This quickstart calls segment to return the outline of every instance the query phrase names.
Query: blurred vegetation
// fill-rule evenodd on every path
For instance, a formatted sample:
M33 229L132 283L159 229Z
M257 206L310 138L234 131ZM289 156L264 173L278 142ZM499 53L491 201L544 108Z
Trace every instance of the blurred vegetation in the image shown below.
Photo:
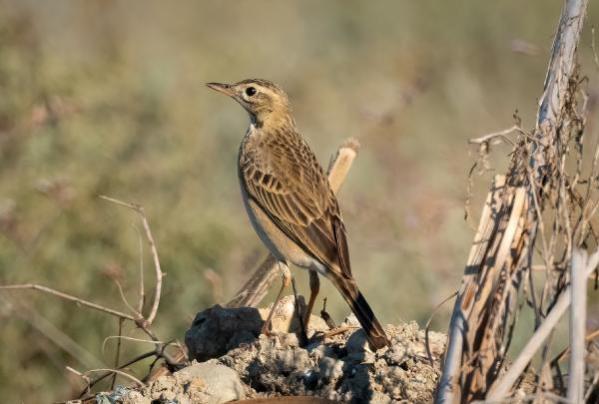
M214 1L165 3L158 1L13 1L0 1L0 276L1 284L32 282L48 285L112 307L123 308L113 279L121 280L130 301L136 301L137 275L140 262L140 224L133 213L96 198L102 193L145 206L167 277L155 330L162 339L181 338L196 311L215 303L214 293L203 272L211 268L223 278L225 299L236 291L266 251L250 227L240 200L235 168L237 147L247 125L246 113L233 102L204 88L205 81L233 81L253 77L268 78L282 85L290 94L299 127L325 164L345 137L356 136L363 146L340 197L348 230L354 270L362 289L384 322L414 319L423 324L436 304L458 287L477 215L491 174L475 178L472 218L464 222L467 176L477 152L467 146L466 139L511 126L516 108L526 127L532 127L561 1L446 2L430 1ZM101 352L103 338L117 333L117 319L28 291L0 294L0 337L4 347L0 360L0 391L5 402L42 402L69 398L81 383L65 372L65 364L82 370L101 362L113 364L114 340ZM597 69L592 60L590 27L599 20L599 3L591 2L581 49L582 72L590 77L589 93L596 99L599 91ZM322 291L337 319L349 311L328 283ZM89 354L87 361L58 345L70 338ZM500 145L493 153L492 166L501 171L509 149ZM125 358L144 351L149 346L124 341ZM146 248L142 251L148 289L153 283L150 256ZM588 142L597 142L596 116L589 119ZM437 319L437 328L444 329L451 304L447 304ZM297 271L301 290L307 290L307 276ZM142 337L130 324L125 326L127 335Z

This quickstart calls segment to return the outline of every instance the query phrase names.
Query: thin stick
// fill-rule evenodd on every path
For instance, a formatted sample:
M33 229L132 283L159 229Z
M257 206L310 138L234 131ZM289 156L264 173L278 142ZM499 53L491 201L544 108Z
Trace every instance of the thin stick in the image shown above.
M147 358L153 356L157 356L156 349L151 351L147 352L140 355L119 366L117 369L123 369L129 366ZM112 372L106 372L106 373L98 377L90 382L89 386L85 390L80 393L78 397L80 398L89 391L88 388L92 388L96 384L107 377L114 373Z
M84 380L86 384L86 389L85 387L84 393L89 393L91 389L91 379L86 375L69 366L66 366L66 370L80 377Z
M126 202L110 197L103 195L99 195L100 198L113 203L133 210L137 212L141 218L143 227L149 244L154 263L156 279L156 281L153 304L149 314L145 319L146 325L151 325L155 319L160 302L161 297L162 281L164 275L162 271L155 241L152 234L143 206L136 204Z
M570 338L571 352L569 364L568 381L568 398L572 403L582 402L584 398L585 346L586 316L587 277L585 273L587 257L586 251L574 250L572 259L571 274L571 286L570 290L571 294L570 327Z
M504 130L487 134L476 138L472 138L467 141L471 144L480 144L487 143L492 140L496 138L500 138L504 140L508 143L513 146L515 145L512 139L506 136L516 131L521 132L523 131L516 125Z
M118 334L120 335L114 335L106 337L103 342L101 350L104 352L106 347L107 342L112 339L117 339L119 344L123 340L138 342L149 343L159 346L161 344L165 344L164 342L160 341L152 340L148 340L137 338L125 336Z
M104 372L115 373L124 377L134 382L140 386L145 387L146 385L141 381L135 377L127 373L117 369L100 368L98 369L93 369L83 372L84 375L87 375L89 373ZM71 371L75 371L76 372L74 369L70 368Z
M124 304L132 313L138 317L142 317L141 312L139 312L130 305L124 294L124 292L120 283L116 278L113 278L113 280L116 285L120 295L121 299Z
M560 295L552 309L548 314L543 322L530 339L520 353L518 357L512 364L506 373L492 386L490 391L486 398L491 401L495 401L503 399L509 391L522 372L526 367L536 352L541 346L545 340L553 330L562 316L570 305L572 289L569 285ZM588 259L586 267L584 271L584 279L588 278L595 270L599 261L599 250Z
M430 348L430 341L429 336L430 326L435 315L442 306L447 302L457 296L458 291L456 291L447 297L436 306L433 310L425 326L425 346L428 358L431 366L435 366Z
M115 356L114 367L118 369L120 359L121 345L121 341L122 341L119 337L118 341ZM118 322L119 320L118 329L118 336L121 337L122 335L122 331L123 319L118 318ZM113 390L116 382L116 378L117 374L115 373L114 372L113 376L110 389Z
M329 338L345 332L348 331L360 328L361 327L355 326L340 326L336 328L323 333L323 334L325 338Z
M28 289L37 290L65 300L70 301L95 310L110 314L117 317L130 320L135 322L139 319L127 313L125 313L91 302L82 299L56 290L48 287L36 284L17 284L15 285L0 285L0 290L7 290Z
M145 301L145 297L144 274L144 263L143 256L144 252L143 247L143 239L140 231L137 226L134 227L138 233L139 247L139 260L140 258L139 266L139 289L138 312L142 314Z

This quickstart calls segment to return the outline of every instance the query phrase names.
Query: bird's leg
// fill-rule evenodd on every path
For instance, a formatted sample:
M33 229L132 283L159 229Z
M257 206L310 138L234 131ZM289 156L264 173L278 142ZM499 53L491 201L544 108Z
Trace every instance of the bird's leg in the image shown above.
M309 271L310 275L310 296L303 322L306 329L307 330L310 318L320 287L320 283L317 271Z
M285 262L279 262L278 265L282 275L282 285L273 305L272 309L270 311L266 321L264 323L262 328L261 333L269 335L269 331L271 323L272 317L282 297L283 292L290 284L292 279L291 274L289 268Z
M307 343L308 339L307 334L307 329L304 322L302 307L300 307L296 285L295 278L292 277L291 282L292 282L292 286L294 297L294 302L295 314L299 322L300 328L300 343L302 347Z

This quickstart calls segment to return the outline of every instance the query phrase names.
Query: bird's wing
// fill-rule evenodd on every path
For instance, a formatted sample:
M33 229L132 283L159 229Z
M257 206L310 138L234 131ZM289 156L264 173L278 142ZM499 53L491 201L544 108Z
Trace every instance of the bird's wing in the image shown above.
M240 175L247 194L287 236L307 253L329 268L339 267L344 275L351 275L345 228L342 221L337 200L331 189L320 165L307 144L298 135L293 146L280 142L274 141L264 145L268 150L268 163L259 165L251 162L240 162Z

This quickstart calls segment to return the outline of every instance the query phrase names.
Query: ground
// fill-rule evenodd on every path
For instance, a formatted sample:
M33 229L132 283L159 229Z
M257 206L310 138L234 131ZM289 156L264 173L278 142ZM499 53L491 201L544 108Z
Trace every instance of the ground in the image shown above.
M100 394L95 398L102 403L146 404L155 403L212 403L282 396L311 396L311 403L318 397L326 401L389 403L393 402L430 403L433 399L434 391L440 372L440 358L446 342L446 335L435 332L429 332L430 359L426 349L425 331L414 322L385 326L392 345L374 352L367 346L364 332L360 329L352 316L331 330L320 317L312 317L309 333L310 341L301 345L297 334L286 330L298 328L290 320L293 310L292 297L287 297L275 315L272 334L267 336L259 333L267 309L240 308L232 309L215 306L198 314L185 339L192 358L198 358L191 365L171 375L162 376L143 388L120 387L112 392Z

